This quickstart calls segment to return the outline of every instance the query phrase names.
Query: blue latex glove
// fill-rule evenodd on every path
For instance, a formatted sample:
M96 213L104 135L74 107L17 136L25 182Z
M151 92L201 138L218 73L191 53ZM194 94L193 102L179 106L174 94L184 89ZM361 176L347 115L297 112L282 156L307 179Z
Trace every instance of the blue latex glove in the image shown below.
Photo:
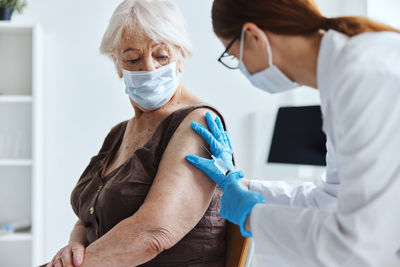
M227 176L216 167L213 159L207 159L193 155L186 156L186 160L209 176L223 191L220 214L224 218L240 226L241 234L246 237L251 237L251 233L245 229L244 224L254 205L266 202L260 193L248 191L247 187L238 179L245 177L242 171L236 172L233 164L232 157L232 147L227 134L224 130L221 122L218 117L214 122L210 114L206 113L207 124L209 125L211 132L199 124L194 122L191 124L193 129L209 143L211 151L213 155L224 160L227 165L230 164L233 171Z
M200 124L196 122L192 122L191 126L210 146L211 153L216 157L222 159L228 168L232 171L236 170L233 163L233 157L232 155L233 151L229 137L228 133L224 129L223 125L219 117L216 117L215 122L213 119L211 114L208 111L206 114L206 120L210 131Z

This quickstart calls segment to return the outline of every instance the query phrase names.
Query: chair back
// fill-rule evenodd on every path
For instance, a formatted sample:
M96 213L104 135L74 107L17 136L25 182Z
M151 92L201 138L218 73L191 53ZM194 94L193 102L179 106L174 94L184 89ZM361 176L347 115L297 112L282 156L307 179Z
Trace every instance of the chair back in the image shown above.
M227 221L227 243L226 260L225 267L245 267L247 257L249 252L251 240L248 238L243 237L240 233L240 227Z

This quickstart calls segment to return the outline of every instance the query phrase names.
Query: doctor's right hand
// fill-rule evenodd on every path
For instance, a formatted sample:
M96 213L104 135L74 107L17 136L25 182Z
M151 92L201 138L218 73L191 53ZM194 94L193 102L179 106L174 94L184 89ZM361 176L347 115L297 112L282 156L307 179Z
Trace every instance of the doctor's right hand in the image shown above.
M224 218L238 225L239 225L241 233L244 237L252 237L251 233L245 227L246 220L255 205L261 203L266 203L261 193L249 191L244 183L239 179L244 177L244 173L240 171L231 172L226 176L216 168L213 162L213 159L207 159L193 155L186 156L186 160L196 167L201 170L222 189L223 192L221 200L221 204L220 215Z

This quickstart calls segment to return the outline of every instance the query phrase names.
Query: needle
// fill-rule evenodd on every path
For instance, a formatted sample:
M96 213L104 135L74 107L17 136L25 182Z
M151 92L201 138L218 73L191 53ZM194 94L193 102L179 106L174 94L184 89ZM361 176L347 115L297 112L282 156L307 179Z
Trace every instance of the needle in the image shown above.
M209 151L205 145L202 145L207 152L212 156L212 153Z
M216 157L203 145L203 146L208 153L210 154L212 159L213 159L214 163L215 166L225 175L229 174L230 171L228 167L224 162L224 161Z

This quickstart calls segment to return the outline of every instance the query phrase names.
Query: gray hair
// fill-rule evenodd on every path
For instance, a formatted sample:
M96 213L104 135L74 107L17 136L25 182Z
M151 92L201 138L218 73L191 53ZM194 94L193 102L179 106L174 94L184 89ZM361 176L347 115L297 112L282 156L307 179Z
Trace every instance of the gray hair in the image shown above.
M103 36L100 48L100 52L111 57L115 56L115 50L121 40L124 31L135 34L138 38L146 36L156 42L163 42L170 45L178 47L180 52L180 57L184 59L192 54L192 44L190 40L183 15L174 1L170 0L125 0L117 7L112 16L108 27Z

